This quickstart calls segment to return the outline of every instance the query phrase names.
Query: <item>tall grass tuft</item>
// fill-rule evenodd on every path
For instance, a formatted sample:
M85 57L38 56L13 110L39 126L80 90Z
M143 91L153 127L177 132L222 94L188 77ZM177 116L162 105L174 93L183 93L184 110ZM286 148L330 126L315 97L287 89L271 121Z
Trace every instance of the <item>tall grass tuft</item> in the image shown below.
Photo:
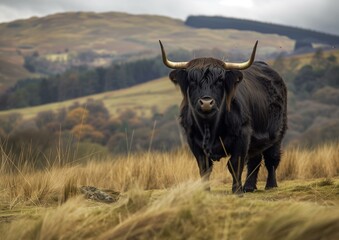
M125 156L117 156L107 159L87 161L81 164L69 164L67 159L63 159L64 164L58 164L47 166L43 169L35 170L34 158L29 160L30 156L20 156L20 159L16 160L2 152L0 162L0 187L6 194L0 198L10 198L13 205L19 201L34 204L42 204L49 201L64 202L70 197L75 195L75 188L84 185L90 185L102 188L112 189L123 192L136 187L143 189L164 189L175 186L183 182L200 179L196 162L191 153L186 150L180 150L168 153L150 152L132 154ZM277 171L279 180L325 178L331 178L339 175L339 143L332 143L313 149L290 148L284 151L281 163ZM223 159L219 162L215 162L211 179L212 183L231 183L231 176L226 167L227 159ZM258 178L264 182L267 173L263 165Z
M280 212L269 215L266 220L262 220L246 233L245 239L262 240L268 240L272 239L279 240L293 240L306 239L310 240L325 239L339 239L339 213L338 209L315 209L310 205L306 206L302 204L295 204L297 205L285 208L283 212Z
M278 169L278 178L282 180L287 179L306 179L326 177L330 178L339 175L339 143L328 143L313 149L302 149L297 147L288 149L283 153L283 158L280 165Z

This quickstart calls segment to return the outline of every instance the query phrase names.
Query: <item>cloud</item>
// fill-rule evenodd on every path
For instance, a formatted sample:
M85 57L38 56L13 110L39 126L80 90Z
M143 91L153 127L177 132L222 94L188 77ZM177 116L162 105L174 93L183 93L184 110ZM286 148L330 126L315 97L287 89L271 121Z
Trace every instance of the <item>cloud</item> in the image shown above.
M48 0L1 0L0 5L0 21L9 21L20 18L27 18L33 16L42 16L58 12L71 11L93 11L98 12L119 11L137 14L152 14L169 16L184 19L189 15L214 15L234 17L288 25L332 33L339 35L339 20L337 13L339 6L339 1L333 0L286 0L282 1L270 0L241 0L237 1L223 0L161 0L145 0L141 1L129 0L116 0L112 1L106 0L85 1L81 0L60 0L56 1Z
M254 7L254 3L253 0L248 0L236 1L222 0L218 2L220 3L218 4L230 7L237 7L246 8L250 8Z

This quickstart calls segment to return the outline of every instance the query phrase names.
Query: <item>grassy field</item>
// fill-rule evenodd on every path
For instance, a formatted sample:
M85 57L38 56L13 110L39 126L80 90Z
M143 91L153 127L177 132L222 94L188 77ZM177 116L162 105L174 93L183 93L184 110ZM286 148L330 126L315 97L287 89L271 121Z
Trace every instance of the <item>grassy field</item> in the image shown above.
M39 170L34 169L34 162L29 162L29 156L25 155L18 159L14 159L2 152L0 166L0 236L4 239L339 239L339 144L328 144L312 150L294 148L285 150L278 172L279 188L267 191L263 190L266 173L263 167L260 173L258 191L238 196L231 194L231 175L226 169L226 158L215 164L211 180L211 192L203 191L203 185L199 180L198 169L192 156L187 150L180 150L170 153L149 152L126 156L116 156L109 159L90 159L85 163L62 163L67 160L56 156L59 161L55 164ZM79 191L80 186L94 186L107 192L118 191L120 195L116 202L105 203L87 199Z
M180 105L181 99L181 95L180 90L175 87L168 77L163 78L159 79L125 89L109 92L88 96L76 99L33 107L19 109L15 109L7 111L0 111L0 116L13 113L20 113L26 119L35 117L40 112L50 110L57 111L58 109L70 107L74 102L85 103L89 98L97 100L102 100L112 117L127 109L135 111L137 115L148 117L152 116L152 109L157 108L161 113L169 107L173 105Z

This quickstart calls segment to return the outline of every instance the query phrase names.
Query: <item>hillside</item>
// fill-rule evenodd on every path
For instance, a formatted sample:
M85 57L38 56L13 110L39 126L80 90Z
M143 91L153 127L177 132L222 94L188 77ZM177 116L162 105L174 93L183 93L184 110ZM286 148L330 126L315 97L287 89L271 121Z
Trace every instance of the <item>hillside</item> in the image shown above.
M181 97L179 89L176 89L167 77L165 77L160 79L151 81L143 84L140 84L130 88L93 95L61 102L54 103L33 107L19 109L15 109L7 111L0 111L0 116L7 115L13 113L19 113L26 119L33 118L40 112L48 110L56 111L62 108L66 108L77 102L81 104L86 102L89 99L102 101L109 111L112 117L117 116L119 112L122 112L127 109L135 111L140 116L151 117L152 108L156 108L161 112L165 111L169 106L176 105L180 105Z
M90 98L96 100L102 100L112 116L116 116L117 114L125 109L135 110L139 116L146 116L150 117L151 115L152 108L156 107L160 112L164 112L169 107L173 105L179 105L181 100L181 94L179 89L176 89L167 76L163 77L163 78L136 85L129 88L103 93L93 95L70 100L33 107L4 111L0 111L0 116L2 116L13 113L17 113L22 114L25 119L35 117L37 113L47 110L51 110L55 111L62 108L70 106L75 102L84 103ZM304 65L311 64L314 54L301 54L287 57L282 59L284 65L293 66L294 71L296 71ZM334 49L334 50L324 52L324 58L333 55L339 59L339 50ZM271 60L269 64L273 65L275 61ZM263 59L258 57L258 61Z
M74 144L84 145L84 149L90 149L86 144L101 151L104 149L115 154L147 150L150 146L149 138L152 134L152 147L157 150L170 151L186 144L178 122L179 108L181 100L180 90L175 88L168 78L164 77L125 89L117 90L56 103L0 112L0 138L8 143L5 149L10 155L13 150L19 155L23 148L37 148L37 158L43 158L58 145L56 141L60 136L64 139L74 139ZM325 142L334 142L339 140L338 75L339 67L337 50L330 51L318 51L312 55L308 54L278 58L270 63L284 78L288 88L288 122L289 128L284 139L284 145L298 145L312 147ZM27 88L26 95L22 95L17 101L26 100L31 94L34 98L33 88ZM69 90L69 87L62 87L61 92ZM9 100L16 99L9 96Z
M293 50L294 40L273 34L263 34L247 31L197 29L186 26L183 21L160 16L142 15L133 15L122 13L112 12L104 13L76 12L74 13L61 13L39 18L33 18L0 24L0 60L3 64L14 64L16 68L9 72L1 71L0 82L3 87L11 85L19 79L29 75L23 68L24 58L38 52L40 57L50 62L62 63L75 65L79 64L79 54L94 53L96 58L89 64L95 66L104 65L114 60L124 60L154 56L159 54L158 40L161 39L169 52L178 49L192 50L197 49L214 48L223 49L227 51L236 51L241 54L246 53L250 50L255 40L259 40L261 47L258 55L264 57L276 52Z

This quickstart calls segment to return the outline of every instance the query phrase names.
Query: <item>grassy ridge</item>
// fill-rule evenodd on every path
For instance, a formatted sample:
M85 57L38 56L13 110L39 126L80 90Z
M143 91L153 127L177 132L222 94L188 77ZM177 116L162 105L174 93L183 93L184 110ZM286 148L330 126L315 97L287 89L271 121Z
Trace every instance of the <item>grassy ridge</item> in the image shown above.
M254 193L244 194L241 198L230 193L231 185L231 177L226 168L225 159L215 164L211 182L212 192L205 192L199 179L197 166L191 154L183 150L170 153L162 153L150 152L142 154L117 157L101 161L89 161L86 165L51 166L42 171L35 171L29 163L17 164L14 170L10 156L2 155L0 167L0 234L7 239L187 239L318 239L337 239L339 223L339 171L338 144L331 144L312 150L290 149L285 152L281 165L278 170L279 188L268 191L263 191L266 172L262 170L260 174L259 190ZM84 184L106 189L113 189L121 192L120 199L116 202L109 204L86 200L80 195L77 189Z
M14 113L20 113L25 118L33 118L40 112L49 110L53 110L55 111L62 108L68 107L75 102L84 103L90 98L96 100L102 100L112 116L114 116L118 113L126 109L130 109L134 111L139 115L147 116L151 116L152 108L156 107L159 110L163 112L165 110L169 107L176 104L179 105L181 100L180 90L175 88L175 87L167 77L159 79L125 89L109 92L102 93L71 100L26 108L9 110L10 111L1 111L0 115L4 115Z
M311 64L312 60L314 56L314 53L307 53L303 54L299 54L284 58L283 61L286 64L296 64L295 70L297 70L304 66L304 65ZM331 49L331 50L324 51L324 57L326 58L332 55L339 59L339 50L335 49ZM269 61L269 63L273 63L273 61Z
M168 43L177 43L173 47L191 50L208 46L212 48L216 46L222 48L236 44L240 48L251 49L248 45L248 39L255 39L257 36L264 43L270 43L270 46L279 49L279 43L289 49L293 46L293 42L285 37L281 37L274 35L265 35L253 32L241 32L234 30L227 31L223 30L193 29L186 26L183 21L162 16L142 15L134 15L114 12L104 13L95 13L85 12L71 13L65 13L55 14L40 18L32 18L25 20L19 20L8 23L0 24L0 28L5 34L1 39L2 45L16 46L22 49L29 47L34 48L41 49L43 53L54 50L65 50L61 47L67 47L71 50L77 50L90 49L115 52L118 53L133 53L148 50L158 50L158 38L162 39ZM275 40L279 42L271 41Z

